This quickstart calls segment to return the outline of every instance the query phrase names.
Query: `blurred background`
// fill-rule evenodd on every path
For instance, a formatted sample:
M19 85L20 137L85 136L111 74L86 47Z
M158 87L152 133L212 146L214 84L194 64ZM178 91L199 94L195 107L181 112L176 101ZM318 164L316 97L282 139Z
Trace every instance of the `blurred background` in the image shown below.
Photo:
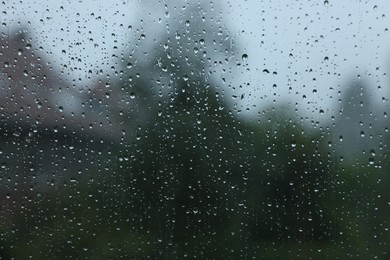
M214 259L389 259L390 227L389 98L390 94L388 77L390 55L388 26L390 2L327 1L321 2L249 1L127 1L112 3L101 1L39 1L33 2L1 1L0 7L0 259L62 259L66 258L109 259L178 259L189 258Z

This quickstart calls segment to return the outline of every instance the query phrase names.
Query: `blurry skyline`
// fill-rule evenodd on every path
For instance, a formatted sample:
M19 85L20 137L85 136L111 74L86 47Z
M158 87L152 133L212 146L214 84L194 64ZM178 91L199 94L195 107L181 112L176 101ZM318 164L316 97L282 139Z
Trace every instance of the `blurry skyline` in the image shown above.
M359 1L292 2L287 4L282 1L262 2L251 0L243 2L226 2L214 4L204 1L205 7L214 8L214 12L220 15L212 22L216 25L226 26L229 31L226 35L226 40L237 47L237 53L231 55L239 56L247 54L248 58L230 74L224 74L225 82L224 90L232 95L244 96L242 100L231 99L231 103L244 112L249 107L249 114L254 115L274 102L288 102L293 106L297 103L300 114L325 122L337 113L339 109L338 100L343 93L343 88L352 79L359 75L368 83L369 92L376 104L381 104L388 109L388 79L384 76L389 71L390 49L385 43L390 41L390 36L388 31L390 3L382 1L366 3ZM173 18L186 20L184 7L193 5L188 1L158 1L152 4L145 1L129 1L113 3L98 1L78 1L71 4L67 1L39 1L32 2L4 1L1 5L1 32L8 34L27 27L37 50L41 47L55 70L62 71L69 81L69 85L85 88L94 85L95 81L108 75L113 77L114 67L122 52L126 53L135 46L137 40L143 33L145 38L140 48L146 51L159 41L159 35L163 34L168 24L174 24ZM229 67L235 66L237 62L229 59ZM386 103L378 102L385 97ZM320 116L320 109L325 112Z

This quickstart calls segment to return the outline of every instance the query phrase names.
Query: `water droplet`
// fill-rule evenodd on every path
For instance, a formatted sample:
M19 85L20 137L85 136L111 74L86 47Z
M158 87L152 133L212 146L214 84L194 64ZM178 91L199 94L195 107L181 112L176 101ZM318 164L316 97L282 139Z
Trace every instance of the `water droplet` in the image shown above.
M369 164L372 165L376 162L375 161L374 158L370 157L369 160Z
M175 37L178 41L181 37L180 35L177 31L176 33Z
M243 54L242 56L242 60L245 61L248 59L248 55L247 54Z

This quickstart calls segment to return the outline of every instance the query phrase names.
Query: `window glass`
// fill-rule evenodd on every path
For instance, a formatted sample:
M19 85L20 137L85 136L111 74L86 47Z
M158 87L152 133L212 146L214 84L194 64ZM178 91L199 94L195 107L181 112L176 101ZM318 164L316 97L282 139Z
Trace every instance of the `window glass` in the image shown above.
M390 252L390 224L389 103L389 34L388 30L390 3L383 1L242 1L55 1L4 1L0 5L0 259L60 259L64 258L109 259L184 259L387 259Z

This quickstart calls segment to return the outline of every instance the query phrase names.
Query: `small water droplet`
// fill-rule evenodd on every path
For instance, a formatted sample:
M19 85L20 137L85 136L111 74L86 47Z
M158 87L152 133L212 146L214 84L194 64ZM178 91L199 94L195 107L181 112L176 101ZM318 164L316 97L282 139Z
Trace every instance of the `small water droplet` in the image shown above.
M248 55L247 54L243 54L242 56L242 60L245 61L248 59Z
M369 159L369 164L372 165L375 163L375 159L371 157Z

